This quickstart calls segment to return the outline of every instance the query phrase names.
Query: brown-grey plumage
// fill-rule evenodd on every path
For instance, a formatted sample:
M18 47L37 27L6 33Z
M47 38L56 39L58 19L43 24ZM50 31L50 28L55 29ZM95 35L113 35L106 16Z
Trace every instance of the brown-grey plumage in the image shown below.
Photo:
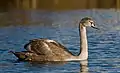
M72 53L67 50L64 46L57 42L56 41L42 38L40 39L36 39L30 40L30 42L24 46L25 49L29 51L33 52L39 55L47 55L53 53L54 49L56 52L54 52L55 53L59 53L57 52L59 51L61 50L57 49L58 47L63 49L63 51L66 51L70 53L71 55ZM52 49L52 47L53 47L53 48ZM55 47L56 47L56 48L55 49Z
M21 60L28 61L73 61L84 60L88 58L88 46L87 42L86 27L90 26L89 27L97 28L95 26L95 25L94 21L90 18L86 17L87 18L84 18L80 21L79 25L80 39L81 37L80 42L81 42L80 44L80 48L81 46L80 52L78 56L73 55L72 53L68 51L68 49L61 44L53 40L45 39L39 38L41 39L34 39L29 41L29 43L25 44L24 48L28 51L20 52L11 52Z

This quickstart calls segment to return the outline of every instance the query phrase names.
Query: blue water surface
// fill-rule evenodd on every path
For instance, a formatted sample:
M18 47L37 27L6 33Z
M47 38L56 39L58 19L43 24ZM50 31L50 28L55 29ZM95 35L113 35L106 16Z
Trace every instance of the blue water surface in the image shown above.
M16 26L12 26L14 25L0 27L0 73L106 73L110 72L111 73L115 73L120 72L120 17L119 19L120 12L115 10L82 10L70 11L50 12L38 11L40 10L36 11L28 11L28 14L30 14L30 16L28 15L29 20L34 22L37 21L44 20L44 22L40 23L33 23L29 25L20 25L16 24ZM22 62L18 62L16 57L13 54L7 53L12 50L15 51L22 51L26 50L23 47L25 43L29 42L29 40L36 38L46 38L55 40L59 42L68 48L69 51L77 55L79 52L80 45L79 38L78 24L81 18L86 16L90 16L96 21L96 25L102 30L96 30L88 27L87 30L88 38L89 52L89 56L88 61L85 62L85 65L80 62L71 62L56 64L42 64L36 63Z

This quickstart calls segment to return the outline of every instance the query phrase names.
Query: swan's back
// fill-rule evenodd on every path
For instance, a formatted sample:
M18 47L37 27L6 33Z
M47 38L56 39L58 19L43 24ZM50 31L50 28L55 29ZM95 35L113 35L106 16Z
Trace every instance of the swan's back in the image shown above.
M57 42L53 40L45 39L33 39L35 40L30 40L30 42L25 45L24 48L28 50L27 51L33 52L34 53L40 56L40 55L49 57L54 58L59 60L60 59L65 59L71 56L73 56L73 54L67 50L68 49L64 47L64 46Z

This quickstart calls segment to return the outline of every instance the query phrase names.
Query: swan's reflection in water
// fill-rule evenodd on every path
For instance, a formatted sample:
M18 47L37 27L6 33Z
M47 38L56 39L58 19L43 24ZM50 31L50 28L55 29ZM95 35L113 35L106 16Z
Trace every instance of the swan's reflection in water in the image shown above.
M88 73L88 60L83 60L85 61L80 61L80 73Z
M61 62L60 60L59 62L55 62L53 61L53 62L52 61L51 62L29 62L30 64L29 64L29 68L31 66L31 67L44 68L45 69L51 68L55 70L56 69L57 70L58 69L59 72L61 72L61 71L59 71L59 69L58 68L61 68L62 71L62 73L63 71L67 71L67 72L75 72L71 70L71 71L67 69L63 68L65 65L68 65L68 63L70 63L70 64L74 62L65 62L63 61ZM77 67L77 69L76 70L78 70L79 69L79 71L77 71L78 73L88 73L88 60L80 61L79 63L78 62L76 64L79 64L80 63L80 67ZM68 66L69 67L69 66ZM74 67L74 66L73 67ZM55 68L55 69L54 68ZM80 69L79 68L80 68Z

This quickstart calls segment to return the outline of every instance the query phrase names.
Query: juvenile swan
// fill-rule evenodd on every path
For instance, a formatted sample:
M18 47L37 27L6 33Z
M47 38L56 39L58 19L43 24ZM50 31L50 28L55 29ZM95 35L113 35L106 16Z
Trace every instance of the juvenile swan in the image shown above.
M75 61L84 60L88 59L88 47L87 38L86 31L86 27L89 27L96 28L95 26L95 22L90 18L88 17L86 17L80 20L82 21L79 22L79 26L80 42L80 53L76 56L74 55L65 48L67 47L65 47L59 43L53 40L45 39L34 39L29 41L29 43L25 44L24 48L28 51L16 52L10 51L17 57L18 57L19 60L28 61L47 61L45 62L50 61Z

